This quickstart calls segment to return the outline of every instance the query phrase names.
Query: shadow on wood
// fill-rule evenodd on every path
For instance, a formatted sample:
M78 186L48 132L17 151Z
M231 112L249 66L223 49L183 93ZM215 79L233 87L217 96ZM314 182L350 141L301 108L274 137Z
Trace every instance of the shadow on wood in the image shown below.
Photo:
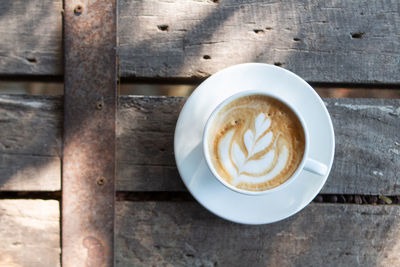
M298 214L288 219L270 225L256 226L246 226L228 222L213 215L194 202L171 203L167 202L117 202L117 233L116 254L117 266L147 266L152 265L201 266L348 266L353 265L374 266L378 264L384 266L392 266L400 264L400 259L397 254L399 247L400 223L398 219L400 210L397 206L366 206L339 204L311 204Z
M32 98L32 96L0 96L0 143L0 190L17 191L58 191L61 187L61 172L62 120L62 99L59 97L49 97L39 96Z
M48 75L61 74L63 69L62 64L62 1L44 0L30 1L16 0L0 1L0 32L2 32L2 39L0 42L0 74L5 75L30 74L31 75Z
M400 111L400 100L376 99L333 99L325 98L324 100L332 117L336 136L336 154L333 168L322 193L341 194L365 194L400 195L400 181L397 176L400 171L400 140L396 139L398 135ZM187 99L179 97L144 97L122 96L119 102L117 129L117 191L186 191L177 172L173 152L173 136L178 113ZM0 101L0 128L8 130L0 132L0 149L2 160L0 167L1 179L0 186L1 190L60 190L60 154L62 115L62 103L60 97L18 96L1 96ZM29 160L21 161L27 157Z

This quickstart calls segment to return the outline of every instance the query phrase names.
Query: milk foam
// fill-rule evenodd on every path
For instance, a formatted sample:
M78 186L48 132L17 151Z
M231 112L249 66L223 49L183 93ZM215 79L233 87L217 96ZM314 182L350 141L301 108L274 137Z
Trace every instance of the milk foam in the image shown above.
M263 183L273 178L282 171L288 160L288 150L285 145L280 153L279 153L277 161L273 165L276 152L276 141L271 150L267 151L258 159L251 158L256 154L263 151L271 144L273 136L272 132L265 133L271 124L271 119L265 119L265 114L261 113L257 117L255 121L255 135L249 128L245 133L243 137L246 151L242 150L235 140L233 141L234 130L228 131L221 139L218 146L219 157L222 161L223 166L230 176L232 185L236 186L242 182L253 184Z
M279 101L262 95L248 96L235 100L222 109L216 117L215 123L211 131L210 151L212 151L211 160L216 170L225 181L234 186L245 190L258 191L270 189L284 183L296 169L302 158L305 145L304 133L301 125L294 113L285 105Z

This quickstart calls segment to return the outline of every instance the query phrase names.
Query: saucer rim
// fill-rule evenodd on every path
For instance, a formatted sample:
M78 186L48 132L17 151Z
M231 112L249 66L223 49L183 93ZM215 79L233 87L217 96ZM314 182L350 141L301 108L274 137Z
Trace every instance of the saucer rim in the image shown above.
M334 159L336 141L331 117L322 99L311 86L306 81L296 74L288 70L274 65L262 63L243 63L241 64L233 65L219 71L209 77L196 87L196 88L187 99L179 114L174 134L174 156L177 168L182 181L187 189L196 201L207 210L219 217L231 222L246 225L260 225L274 223L288 218L294 215L309 205L309 204L319 193L325 184L332 168ZM300 82L310 90L319 103L321 108L328 119L329 129L332 139L332 145L331 149L332 153L330 154L327 174L320 180L323 180L315 190L311 197L301 205L281 218L273 220L266 220L262 222L249 221L239 216L234 219L225 215L224 213L218 213L206 205L208 201L200 201L198 197L187 183L183 176L181 168L178 164L177 146L178 141L177 138L178 125L182 125L182 118L181 114L188 109L187 103L196 91L199 88L212 79L228 71L233 68L248 67L255 67L258 66L274 69L281 71L295 78L296 82ZM244 194L230 190L223 185L222 190L229 190L236 196L244 196ZM262 197L268 195L268 193L263 195L247 195L246 197L251 198ZM278 194L282 194L282 191L288 190L286 186L280 190L273 193ZM200 160L205 158L202 150L201 152ZM309 172L303 169L299 174L300 177L303 172ZM218 181L218 179L212 175L212 177ZM243 92L247 90L242 90L239 92ZM206 168L209 168L206 163ZM229 97L228 95L225 99Z

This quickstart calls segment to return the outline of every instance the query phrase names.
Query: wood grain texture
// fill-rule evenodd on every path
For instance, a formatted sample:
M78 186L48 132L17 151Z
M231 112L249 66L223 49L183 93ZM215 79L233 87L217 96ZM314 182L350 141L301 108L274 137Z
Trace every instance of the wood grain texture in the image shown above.
M296 73L309 81L332 82L378 82L399 83L398 66L400 58L398 31L400 24L399 6L397 0L317 1L306 0L296 1L249 0L241 1L230 0L214 1L208 0L192 1L178 0L166 1L150 0L145 2L138 0L120 0L120 26L119 31L121 75L129 77L205 77L223 68L234 64L246 62L261 62L279 65Z
M59 205L58 201L52 200L0 200L0 267L17 267L24 266L31 267L54 266L60 266L60 240L59 217Z
M400 100L368 99L329 99L325 98L324 100L331 115L334 125L336 144L335 159L331 174L323 190L324 193L334 193L338 192L347 193L382 194L389 192L392 194L400 194L400 137L399 133L400 125Z
M293 71L309 81L330 82L399 83L400 79L397 74L400 57L400 48L398 34L400 23L400 10L396 0L318 1L305 0L297 1L248 0L244 1L179 0L161 1L119 0L120 74L124 77L203 78L229 65L246 62L260 62L276 64ZM6 0L0 2L0 31L2 35L0 42L0 74L35 74L62 75L61 32L61 19L62 1L40 0L25 1L21 0Z
M11 96L1 95L0 101L0 190L30 190L37 191L44 190L53 191L60 190L61 186L61 167L60 167L62 124L62 100L60 97L26 96Z
M376 99L324 99L333 120L336 138L336 153L333 169L321 193L400 195L400 141L398 133L400 126L400 100ZM173 150L173 136L177 117L186 99L179 97L155 97L121 96L119 103L117 130L117 191L185 191L175 165ZM61 99L56 97L18 96L1 96L0 101L0 128L7 131L0 131L0 154L2 161L0 166L2 186L0 190L27 190L39 186L44 190L59 190L59 164L50 163L59 159L59 151L62 114L62 106ZM13 189L3 186L8 184L14 184Z
M321 193L370 194L400 194L400 188L400 138L398 134L400 127L400 100L376 99L336 99L324 98L325 102L333 120L336 140L336 148L334 164L330 176ZM133 97L120 97L120 105L118 127L118 190L129 191L164 191L166 187L168 191L181 191L185 189L179 178L175 180L179 175L175 168L175 163L173 153L173 135L178 113L184 103L185 98Z
M133 266L396 266L400 265L399 249L400 225L399 217L400 213L400 206L366 206L339 204L311 204L295 216L280 222L269 225L257 226L246 226L228 222L212 214L194 202L117 202L116 208L117 218L116 253L117 267Z
M1 35L0 46L0 74L58 75L62 74L62 42L62 0L35 0L31 1L17 0L0 1L0 31Z

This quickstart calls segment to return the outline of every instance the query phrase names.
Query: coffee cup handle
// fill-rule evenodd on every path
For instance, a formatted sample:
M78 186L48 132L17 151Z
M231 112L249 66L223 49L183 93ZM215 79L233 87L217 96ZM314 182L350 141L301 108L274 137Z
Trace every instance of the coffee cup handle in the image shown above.
M326 165L320 162L310 158L308 158L305 163L304 168L306 170L319 175L323 176L327 174L328 169Z

